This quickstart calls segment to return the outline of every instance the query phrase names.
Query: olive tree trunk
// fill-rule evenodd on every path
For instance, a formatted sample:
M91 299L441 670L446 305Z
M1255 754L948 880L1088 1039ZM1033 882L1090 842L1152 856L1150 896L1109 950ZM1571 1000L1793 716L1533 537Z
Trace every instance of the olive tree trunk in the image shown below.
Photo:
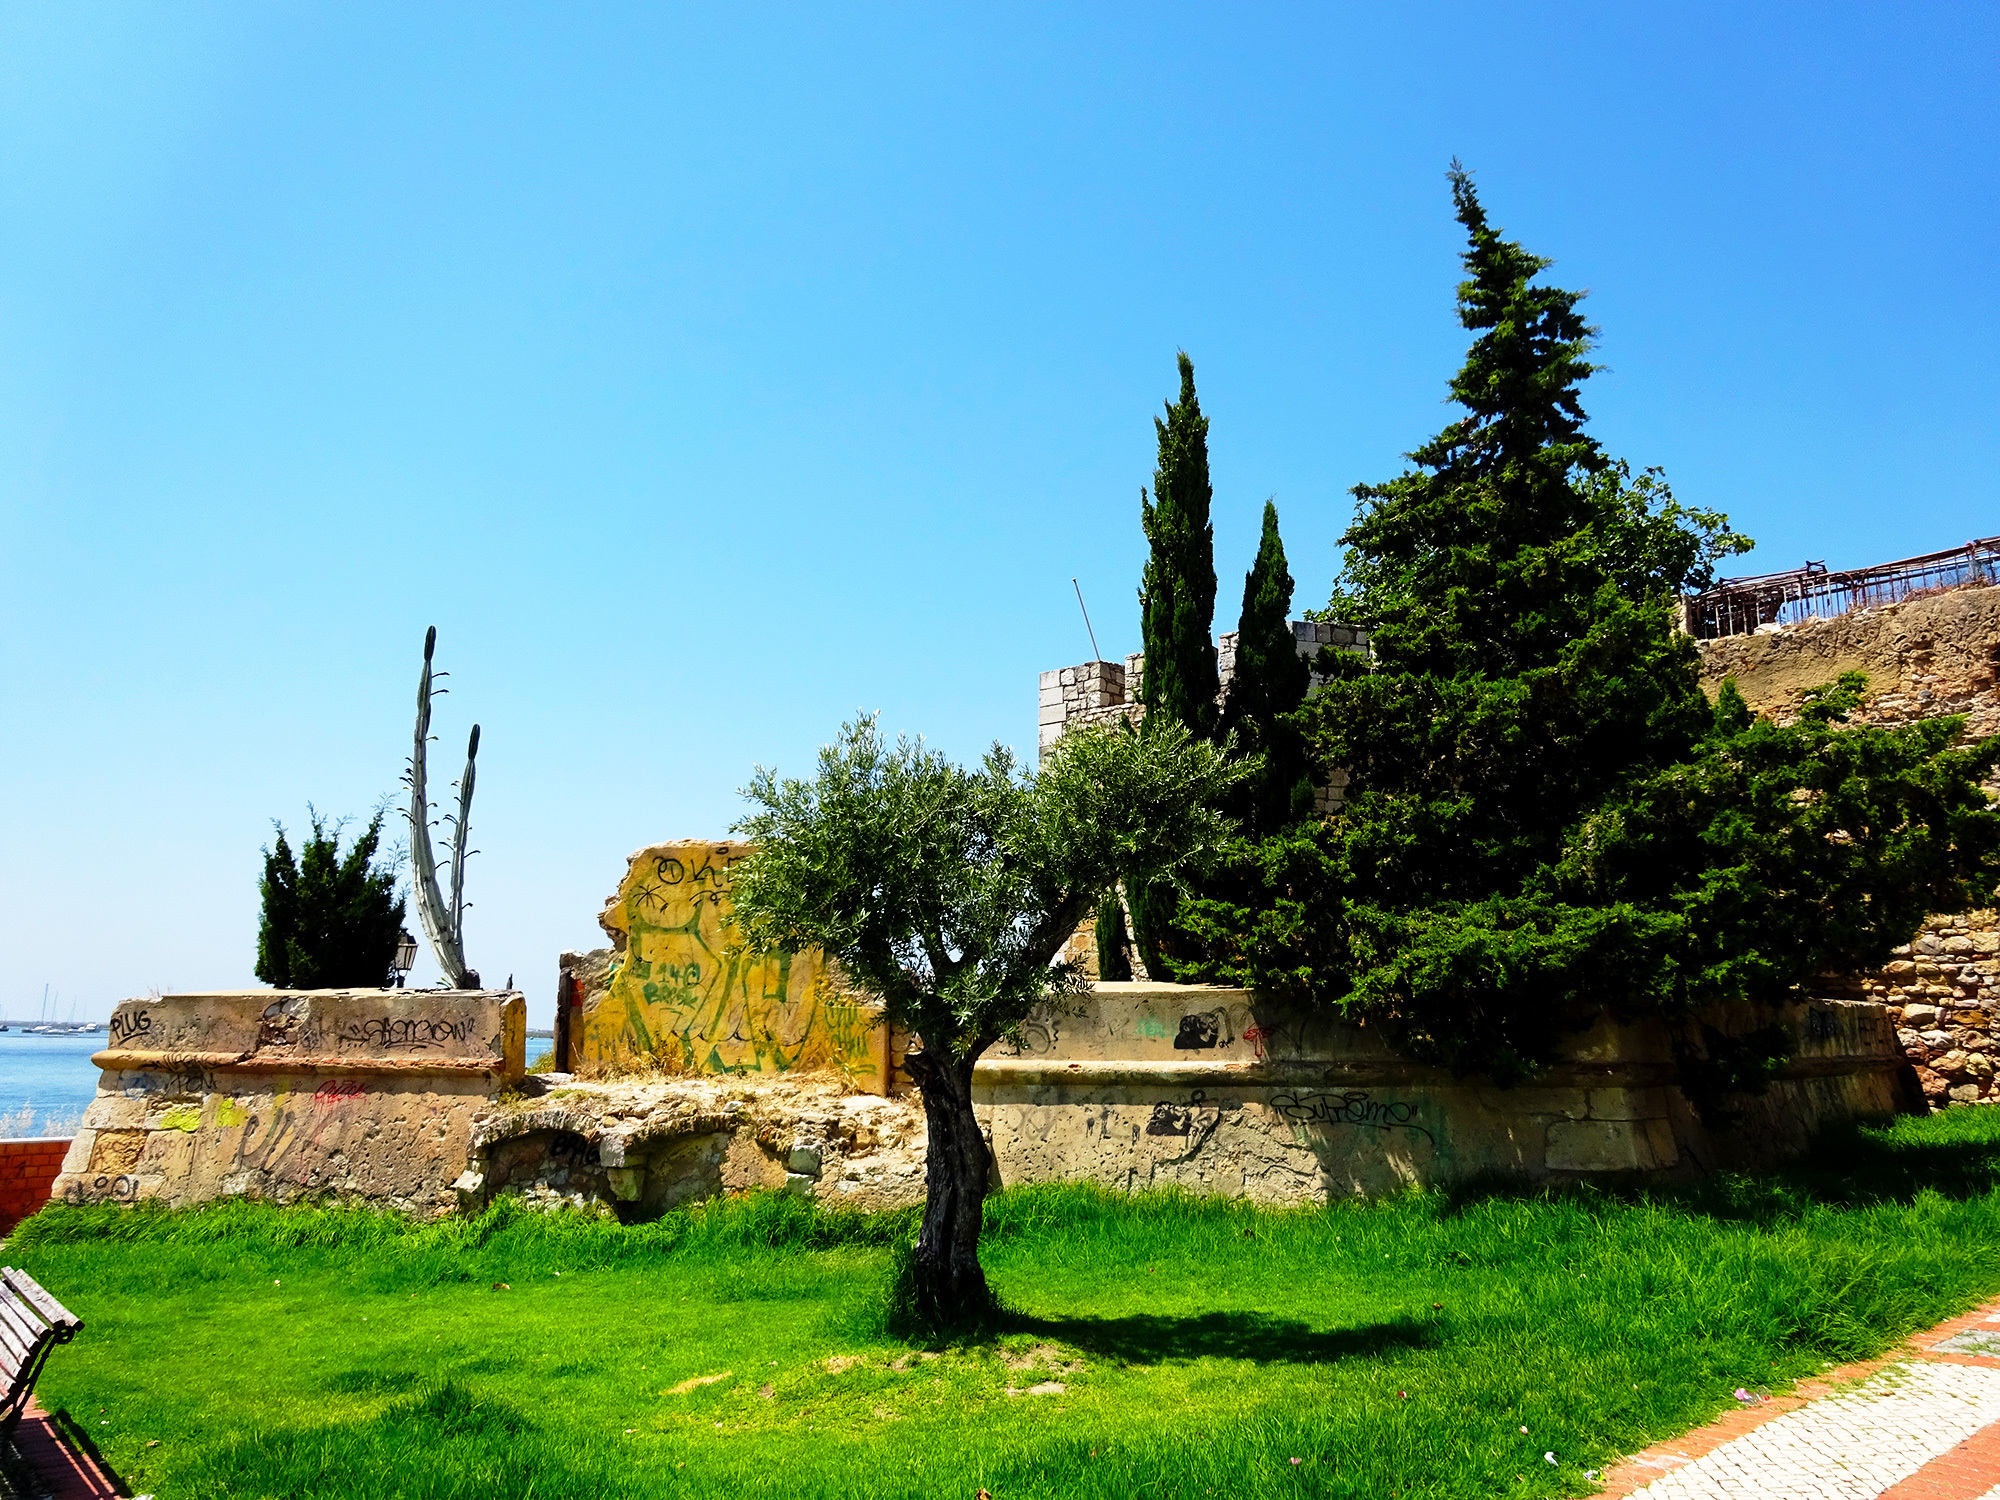
M942 1048L938 1053L910 1054L906 1066L919 1088L927 1119L927 1194L922 1224L912 1260L911 1311L922 1324L945 1330L976 1324L992 1310L993 1302L978 1257L984 1199L989 1183L989 1153L971 1104L973 1059L959 1060Z

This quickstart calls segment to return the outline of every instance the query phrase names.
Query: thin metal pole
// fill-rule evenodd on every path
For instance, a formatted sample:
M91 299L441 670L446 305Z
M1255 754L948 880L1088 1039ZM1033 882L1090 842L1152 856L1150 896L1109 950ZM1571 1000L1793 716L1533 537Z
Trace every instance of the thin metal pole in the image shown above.
M1094 636L1094 630L1091 625L1077 579L1073 576L1072 581L1092 644L1094 662L1103 659L1099 648Z

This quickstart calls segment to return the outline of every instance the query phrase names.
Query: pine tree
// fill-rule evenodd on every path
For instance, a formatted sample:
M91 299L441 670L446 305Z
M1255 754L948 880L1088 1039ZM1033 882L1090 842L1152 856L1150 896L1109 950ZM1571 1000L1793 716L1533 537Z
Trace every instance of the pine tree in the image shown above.
M1211 631L1216 585L1207 443L1208 422L1199 409L1191 360L1184 351L1177 356L1181 383L1178 401L1167 403L1165 421L1157 418L1158 462L1150 497L1142 489L1142 522L1151 548L1140 593L1145 661L1140 691L1148 716L1163 715L1207 739L1216 732L1219 679Z
M1752 718L1734 690L1706 703L1694 644L1673 627L1680 593L1704 588L1719 557L1748 547L1719 514L1681 507L1656 471L1635 478L1586 435L1578 387L1593 371L1579 293L1532 284L1548 263L1493 230L1469 177L1453 163L1451 194L1468 237L1459 316L1477 336L1450 390L1467 414L1411 455L1412 469L1386 483L1359 487L1338 612L1372 629L1372 661L1349 657L1298 714L1316 758L1351 774L1338 816L1244 845L1232 867L1256 892L1248 902L1203 901L1183 917L1211 954L1207 976L1327 1002L1378 1022L1411 1054L1506 1078L1555 1057L1562 1037L1604 1011L1686 1017L1705 1005L1755 1006L1788 998L1814 976L1874 968L1932 912L1987 900L2000 874L2000 820L1977 784L2000 760L2000 737L1966 746L1959 719L1882 729L1846 723L1862 685L1848 679L1818 691L1792 726Z
M1285 558L1275 503L1267 500L1258 554L1246 577L1236 648L1236 664L1223 711L1223 728L1234 735L1239 752L1262 756L1261 764L1246 783L1239 811L1246 833L1270 834L1311 814L1312 786L1302 736L1286 718L1300 707L1309 686L1310 668L1297 652L1289 617L1294 585Z
M406 904L397 895L394 865L375 866L383 815L379 811L344 856L339 852L340 823L327 824L316 812L311 813L312 830L295 863L282 826L275 824L275 847L266 850L255 977L282 989L381 987L387 980L403 926Z

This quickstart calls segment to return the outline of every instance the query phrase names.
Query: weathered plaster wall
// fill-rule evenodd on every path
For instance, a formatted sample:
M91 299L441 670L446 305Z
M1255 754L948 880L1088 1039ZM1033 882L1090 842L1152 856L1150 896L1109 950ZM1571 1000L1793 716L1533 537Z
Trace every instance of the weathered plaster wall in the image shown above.
M54 1195L68 1203L158 1199L174 1207L237 1194L284 1201L319 1196L379 1203L422 1214L440 1213L456 1203L450 1185L468 1158L474 1121L524 1069L525 1001L515 992L398 990L288 991L258 990L126 1001L112 1014L108 1047L92 1059L102 1070L98 1093L65 1157Z
M730 868L752 849L741 842L685 840L653 845L631 856L626 874L598 919L614 944L611 956L564 954L565 972L577 982L570 1029L570 1071L586 1078L647 1070L671 1073L751 1074L834 1068L865 1092L885 1092L890 1069L888 1038L877 1008L846 988L816 949L794 955L742 953L730 898Z
M1066 1012L1045 1014L1025 1029L1019 1049L996 1049L975 1071L975 1099L1003 1182L1081 1179L1127 1190L1165 1184L1276 1204L1466 1180L1487 1173L1544 1180L1629 1171L1687 1170L1773 1161L1802 1149L1814 1131L1837 1120L1887 1114L1910 1104L1908 1074L1884 1007L1841 999L1789 1008L1799 1055L1766 1096L1733 1101L1743 1122L1723 1134L1704 1129L1674 1083L1673 1040L1663 1025L1602 1023L1532 1085L1503 1089L1400 1058L1366 1027L1270 1005L1244 991L1133 983L1104 985Z
M1712 693L1731 675L1753 709L1785 721L1797 714L1803 692L1851 670L1868 674L1868 696L1855 719L1884 726L1942 715L1965 714L1969 736L2000 734L2000 586L1958 588L1824 620L1700 643L1705 687ZM1887 1003L1898 1025L1901 1044L1931 1105L2000 1101L2000 1049L1994 1042L2000 1015L2000 912L1984 911L1933 916L1880 974L1828 982L1828 992Z

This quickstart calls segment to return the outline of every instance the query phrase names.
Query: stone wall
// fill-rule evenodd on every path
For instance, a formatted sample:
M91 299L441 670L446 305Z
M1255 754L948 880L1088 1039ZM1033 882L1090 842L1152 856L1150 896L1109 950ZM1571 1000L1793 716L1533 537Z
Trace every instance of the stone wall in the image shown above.
M1817 1000L1785 1009L1797 1054L1765 1095L1725 1101L1741 1119L1725 1131L1706 1129L1676 1084L1675 1037L1664 1023L1600 1023L1532 1084L1505 1089L1400 1057L1367 1027L1270 1004L1243 990L1133 983L1100 985L1074 1007L1037 1016L1017 1049L995 1048L975 1069L975 1100L1003 1183L1090 1179L1121 1190L1167 1185L1272 1203L1302 1203L1496 1175L1529 1180L1561 1180L1627 1172L1681 1172L1769 1164L1802 1150L1815 1132L1839 1120L1884 1115L1912 1105L1913 1086L1885 1006L1852 1000ZM1725 1032L1769 1018L1709 1017Z
M752 850L742 842L685 840L652 845L631 855L626 873L599 917L612 949L562 955L562 986L567 1002L568 1071L582 1077L608 1077L637 1072L734 1075L834 1070L865 1092L887 1092L893 1065L891 1039L875 1004L852 991L816 949L793 955L744 953L730 900L730 868Z
M1072 726L1142 718L1143 653L1133 653L1120 663L1097 661L1040 673L1038 688L1038 745L1044 750ZM1323 647L1365 655L1368 648L1368 631L1327 621L1289 621L1298 655L1311 662ZM1218 639L1217 662L1221 691L1219 702L1225 702L1236 668L1239 632L1229 632ZM1326 680L1316 673L1310 678L1309 691Z
M0 1140L0 1236L7 1234L17 1223L35 1212L50 1199L53 1187L71 1142L68 1138L18 1138Z
M1730 675L1752 708L1784 721L1796 714L1804 691L1853 670L1868 674L1868 697L1857 717L1860 722L1892 724L1941 715L1966 714L1970 733L1983 737L2000 731L2000 691L1996 691L1996 674L2000 672L2000 586L1957 588L1823 620L1813 619L1791 627L1763 626L1755 633L1699 642L1705 684L1712 689Z
M2000 1028L2000 913L1990 909L1930 918L1912 943L1896 950L1897 957L1882 973L1847 982L1842 988L1857 997L1886 1003L1897 1020L1899 1041L1913 1064L1925 1097L1933 1106L2000 1101L2000 1049L1994 1035Z
M1934 716L1963 714L1974 737L2000 733L2000 586L1961 587L1794 626L1766 625L1753 634L1699 642L1705 687L1712 693L1731 675L1751 708L1785 722L1797 714L1804 691L1853 670L1868 675L1868 694L1855 720L1888 726ZM1990 910L1933 916L1880 974L1828 982L1830 992L1887 1003L1927 1100L1933 1105L2000 1101L2000 1052L1994 1038L2000 1012L2000 915Z
M873 1210L905 1206L923 1200L926 1121L914 1100L852 1094L836 1075L757 1074L738 1077L711 1075L674 1079L526 1080L523 1098L506 1100L483 1116L472 1138L472 1162L454 1185L465 1208L474 1210L504 1194L542 1208L569 1205L640 1221L689 1201L761 1188L816 1198L823 1206Z
M178 1207L227 1195L286 1201L318 1197L368 1202L429 1216L454 1206L451 1184L467 1161L475 1119L524 1072L525 1002L516 992L395 990L257 991L175 995L121 1003L112 1015L108 1046L91 1059L102 1070L98 1092L68 1150L53 1192L65 1203L156 1200Z

